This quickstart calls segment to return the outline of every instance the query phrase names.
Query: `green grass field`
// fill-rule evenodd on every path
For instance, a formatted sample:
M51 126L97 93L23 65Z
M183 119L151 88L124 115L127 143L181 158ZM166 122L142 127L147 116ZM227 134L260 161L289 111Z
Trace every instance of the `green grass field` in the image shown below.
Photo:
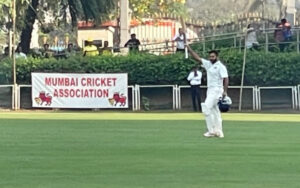
M202 114L190 113L95 113L63 113L23 112L19 113L11 112L0 112L0 188L7 188L203 188L225 187L232 188L288 188L300 186L300 115L262 114L224 114L224 128L225 138L204 138L205 124Z

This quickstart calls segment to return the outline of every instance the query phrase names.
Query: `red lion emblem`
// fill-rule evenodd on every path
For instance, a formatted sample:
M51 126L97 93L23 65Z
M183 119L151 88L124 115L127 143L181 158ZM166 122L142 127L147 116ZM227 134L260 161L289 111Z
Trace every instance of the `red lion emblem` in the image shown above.
M39 97L36 97L35 100L37 104L42 105L45 101L46 105L46 106L50 106L52 102L52 96L50 96L48 92L47 94L43 91L39 93Z
M120 104L120 106L125 106L126 104L126 98L127 100L126 95L125 97L122 93L120 96L120 94L116 92L117 93L114 93L113 97L109 99L110 104L116 106L119 102Z

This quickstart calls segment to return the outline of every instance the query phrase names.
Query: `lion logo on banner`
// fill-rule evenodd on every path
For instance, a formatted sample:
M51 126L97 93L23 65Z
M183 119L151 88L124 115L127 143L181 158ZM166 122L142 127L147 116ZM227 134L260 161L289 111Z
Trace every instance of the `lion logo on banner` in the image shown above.
M37 104L42 106L45 101L46 105L46 106L50 106L52 102L52 96L50 96L48 92L47 94L43 91L42 90L39 94L39 97L34 98L34 99Z
M120 104L120 106L124 106L126 105L126 101L127 97L122 94L118 93L120 92L115 92L117 93L114 93L113 97L108 99L110 104L113 106L116 106L119 102Z

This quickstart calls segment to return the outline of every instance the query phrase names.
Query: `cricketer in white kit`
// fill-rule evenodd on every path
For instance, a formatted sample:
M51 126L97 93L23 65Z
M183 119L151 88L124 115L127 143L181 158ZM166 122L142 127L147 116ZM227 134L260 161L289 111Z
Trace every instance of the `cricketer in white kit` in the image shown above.
M218 51L209 51L209 60L204 59L199 57L199 55L192 50L188 44L187 47L194 59L200 63L202 67L206 69L207 73L207 96L204 103L201 104L202 108L202 111L205 116L207 128L207 132L203 134L206 137L216 137L223 138L224 136L222 125L222 119L220 111L218 105L218 101L223 97L227 96L227 91L229 83L228 72L226 68L218 59Z

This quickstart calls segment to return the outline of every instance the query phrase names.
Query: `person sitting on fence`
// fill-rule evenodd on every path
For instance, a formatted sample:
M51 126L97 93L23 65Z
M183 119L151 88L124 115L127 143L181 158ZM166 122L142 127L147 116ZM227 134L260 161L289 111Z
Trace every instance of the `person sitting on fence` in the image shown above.
M141 44L139 40L136 38L136 34L131 34L131 39L126 42L125 47L129 47L129 51L131 52L135 52L139 51L139 45Z
M249 49L257 49L257 48L259 44L257 40L256 31L252 26L250 23L247 28L246 41L246 48Z
M274 38L276 42L277 43L278 43L280 51L281 52L285 51L284 50L284 46L285 47L283 43L285 41L284 36L281 25L282 24L278 23L276 24L276 28L274 32Z
M184 35L184 32L182 28L179 28L178 32L179 33L175 35L173 39L173 40L177 42L177 45L176 52L184 52L185 50L185 39L186 41L185 36L187 39L187 35Z
M99 55L99 52L96 46L94 45L93 44L93 40L92 38L88 38L87 42L86 40L86 45L83 50L83 56L95 56Z

